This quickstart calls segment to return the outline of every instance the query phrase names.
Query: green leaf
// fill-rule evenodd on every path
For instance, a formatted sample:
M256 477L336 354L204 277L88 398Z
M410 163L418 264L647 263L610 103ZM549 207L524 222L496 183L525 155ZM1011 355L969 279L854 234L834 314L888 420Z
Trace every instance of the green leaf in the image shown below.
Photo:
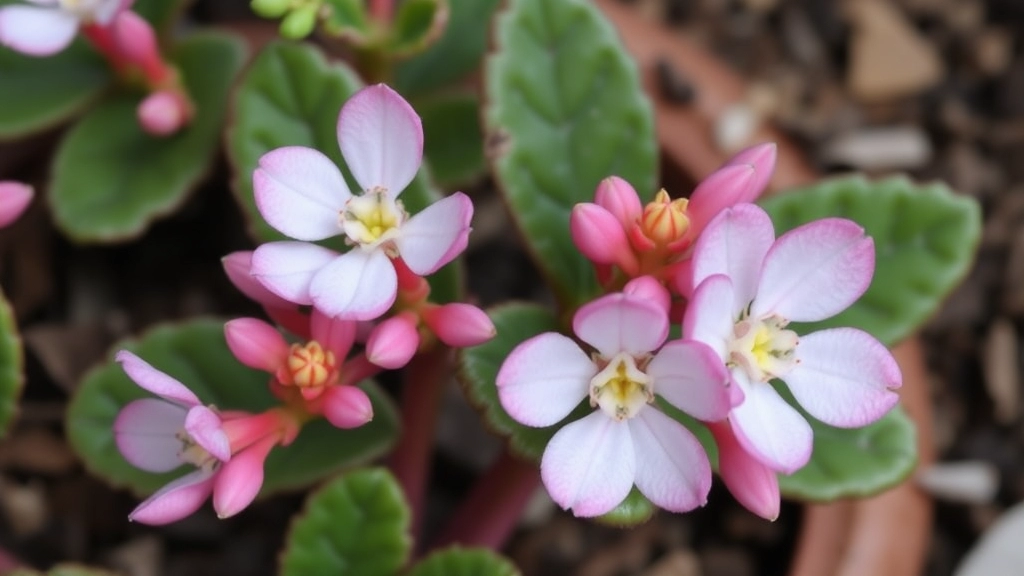
M575 203L592 201L596 186L606 176L617 175L629 181L639 192L653 191L658 174L652 107L641 89L636 65L620 43L615 31L594 4L586 0L509 0L507 10L499 15L496 25L496 51L486 60L484 120L486 151L522 236L563 306L574 307L596 295L596 282L592 266L573 245L569 230L569 214Z
M363 86L355 73L344 64L330 64L318 50L309 45L280 42L268 45L257 57L244 76L236 92L233 118L228 131L228 155L234 169L233 188L237 200L248 220L250 236L261 242L287 239L266 223L256 207L253 194L252 175L262 155L279 147L297 145L317 149L332 159L344 172L352 190L358 190L341 156L336 131L338 115L344 102ZM434 300L440 302L455 301L462 290L458 264L453 262L430 277ZM433 189L422 169L401 197L406 209L415 214L440 197ZM340 235L320 243L338 251L347 249Z
M171 32L179 17L193 0L135 0L130 8L151 23L161 36L166 36Z
M119 343L114 349L130 349L151 364L183 382L204 402L225 410L245 410L257 412L279 404L267 388L268 374L242 366L230 352L224 340L222 321L198 320L178 325L167 325L156 328L137 341ZM368 461L384 453L395 441L398 430L397 415L389 399L372 381L366 381L359 385L371 396L375 417L370 423L354 430L338 430L322 419L307 424L292 445L274 449L266 463L263 494L306 486L340 470ZM165 474L151 474L135 468L126 462L117 450L112 433L113 422L121 408L134 399L151 396L132 382L117 363L109 362L88 373L69 404L66 426L71 445L92 472L118 486L126 486L141 494L148 494L183 473L184 469Z
M811 460L806 466L789 476L779 475L780 490L787 496L812 501L831 501L839 498L868 496L889 488L904 480L913 470L917 461L915 427L901 407L897 407L877 422L862 428L840 429L826 425L803 413L813 428L814 444Z
M399 485L388 471L381 469L367 469L350 473L333 480L307 499L304 512L292 522L281 558L281 575L288 576L393 576L406 561L413 545L409 534L410 514Z
M112 84L113 77L103 59L82 41L76 41L71 47L56 55L44 58L26 56L0 46L0 109L0 140L14 139L49 129L81 113L98 100Z
M610 512L596 518L597 522L618 527L631 527L648 521L654 514L655 506L634 486L626 499Z
M915 185L903 176L872 182L860 177L847 177L830 180L768 199L762 202L775 224L777 235L812 220L833 216L849 218L859 223L874 240L876 251L876 271L869 289L853 306L829 320L795 328L799 334L834 326L851 326L865 330L890 346L910 335L934 314L948 294L958 285L971 267L980 238L981 220L980 208L973 199L955 194L942 184Z
M323 24L324 28L327 33L335 36L347 38L352 43L363 43L372 32L366 11L366 0L326 0L325 4L329 9Z
M181 43L174 54L184 76L188 91L196 105L196 115L188 127L168 138L156 138L143 132L135 118L139 97L121 96L105 102L92 111L66 135L55 157L50 199L58 226L74 240L82 242L107 242L129 239L142 233L153 220L174 211L209 170L217 152L230 86L244 59L244 46L231 36L210 33L195 36Z
M0 437L5 436L18 410L18 403L24 384L24 357L13 310L0 292Z
M399 7L393 23L392 35L390 41L390 50L395 56L409 55L423 50L435 39L441 34L448 18L448 6L446 0L405 0Z
M419 106L425 132L424 152L436 181L444 188L453 190L461 185L470 184L485 174L482 133L479 116L479 100L471 94L454 94L436 97L422 101Z
M449 18L441 37L424 52L400 63L396 68L395 81L398 91L408 96L416 97L451 85L464 78L478 68L487 46L489 28L491 17L500 0L448 0Z
M452 547L432 554L418 564L409 572L406 576L519 576L521 573L511 561L487 549L480 549Z

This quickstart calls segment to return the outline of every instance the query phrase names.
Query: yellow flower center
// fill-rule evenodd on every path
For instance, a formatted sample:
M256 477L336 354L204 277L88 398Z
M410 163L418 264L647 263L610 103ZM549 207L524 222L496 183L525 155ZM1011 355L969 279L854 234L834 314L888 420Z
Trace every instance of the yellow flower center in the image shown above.
M629 354L619 353L590 381L590 402L592 406L599 406L607 414L618 421L634 417L644 405L654 400L653 380L638 368L635 359Z
M219 460L211 454L194 440L189 433L182 429L176 434L176 438L181 442L181 448L177 456L184 462L194 465L195 467L209 471L215 469L219 464Z
M752 382L765 382L784 375L793 369L799 361L794 354L800 338L794 331L785 329L788 321L777 316L771 316L760 320L742 319L734 325L733 336L729 348L729 362L746 370Z
M292 344L286 363L287 373L281 383L294 385L304 389L322 388L335 383L339 375L335 356L333 352L325 349L316 341L310 341L304 345Z
M682 239L689 229L690 221L687 213L688 199L682 199L672 200L663 188L657 194L654 200L646 205L640 218L640 227L645 236L656 243L663 246L670 244Z
M397 229L406 218L406 214L400 202L392 199L384 189L374 189L361 196L356 196L349 199L344 210L341 215L341 225L351 243L365 247L372 248L391 238L390 232Z

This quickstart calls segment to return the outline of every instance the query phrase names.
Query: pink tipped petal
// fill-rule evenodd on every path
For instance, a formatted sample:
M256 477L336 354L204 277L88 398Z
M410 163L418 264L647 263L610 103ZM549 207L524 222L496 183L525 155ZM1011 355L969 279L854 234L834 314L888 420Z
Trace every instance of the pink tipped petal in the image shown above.
M708 425L716 441L719 455L719 473L726 486L740 504L759 516L773 522L778 517L781 503L777 474L745 451L736 438L728 421L723 421Z
M12 223L23 213L30 203L34 195L33 188L23 183L10 181L0 182L0 228L6 227Z
M668 314L671 308L671 297L667 289L657 280L650 276L644 276L633 279L623 287L623 293L632 296L640 298L652 303L656 304Z
M220 417L210 409L204 406L196 406L190 409L186 417L184 428L194 441L211 455L223 462L230 460L231 456L231 447L227 435L223 429Z
M421 276L429 275L452 260L459 253L451 251L453 246L464 246L469 232L468 223L474 210L470 198L459 191L432 204L412 217L402 225L396 241L399 253L410 270Z
M369 320L381 317L391 306L397 297L397 276L394 266L386 254L380 250L366 252L356 248L342 255L316 274L308 288L313 305L327 315L352 320Z
M902 386L902 377L899 367L889 350L871 335L853 328L837 328L815 332L802 337L796 350L799 365L783 377L797 401L810 415L832 426L848 428L865 426L884 416L898 401L898 395L891 390Z
M237 454L228 462L223 465L213 481L213 505L218 517L222 519L236 515L253 502L262 486L264 477L264 463L270 451L276 444L278 438L271 436L260 441Z
M541 427L553 425L566 417L588 394L590 380L598 373L597 367L572 339L560 334L549 332L531 338L519 344L508 356L503 363L496 378L499 398L504 409L517 421L528 426Z
M163 487L142 503L129 515L129 520L151 525L166 525L182 519L194 513L205 501L209 496L213 488L214 471L199 469L173 481Z
M222 265L229 279L236 288L250 299L264 306L285 308L295 305L270 291L251 274L251 270L253 251L236 251L222 258Z
M730 374L716 352L706 345L696 341L674 340L665 344L649 364L646 371L648 375L654 378L654 390L670 403L699 420L706 421L717 421L726 417L734 404L729 392Z
M117 416L113 428L116 443L119 451L126 460L135 467L149 472L160 473L167 472L178 467L183 463L178 455L182 448L182 441L175 436L184 426L187 410L178 405L154 398L146 398L133 401L123 407Z
M352 429L363 425L372 420L374 413L372 403L364 391L356 386L346 385L342 386L331 386L324 392L323 409L323 415L331 424L340 429Z
M610 418L600 409L583 418L571 423L560 429L546 446L541 463L541 477L552 499L564 509L571 509L577 517L599 516L612 510L625 499L633 486L637 464L629 425L626 421L618 422Z
M595 192L595 204L605 209L615 217L624 229L628 229L641 215L643 208L639 197L634 188L625 180L617 176L610 176L600 182Z
M324 348L333 352L337 360L342 360L347 357L354 343L358 324L356 321L333 318L314 308L310 317L311 333L311 338L321 344Z
M415 176L422 161L423 133L420 118L408 103L396 92L384 84L377 84L363 89L351 97L341 109L337 126L338 139L342 154L355 179L364 190L382 187L389 191L391 198L398 197Z
M168 375L158 370L134 354L126 350L121 350L115 356L115 360L120 363L128 376L140 387L167 400L189 407L201 404L200 400L185 385Z
M406 365L416 353L420 342L416 320L403 314L386 319L375 327L367 341L365 353L369 361L385 369L397 369Z
M826 218L809 223L790 231L779 238L766 256L758 294L752 309L753 316L775 313L790 321L807 322L819 321L835 315L848 307L866 291L873 276L875 264L874 242L856 222L839 218Z
M301 305L308 305L313 303L310 293L312 280L320 271L340 258L336 252L311 243L283 241L263 244L252 254L250 273L271 292L289 302Z
M648 408L640 411L637 416L627 421L632 435L636 458L636 486L650 501L659 507L672 512L686 512L706 504L712 481L710 464L706 453L697 438L683 426L656 409Z
M635 296L618 293L608 295L586 304L578 310L573 319L573 330L578 337L598 350L606 359L623 352L639 355L655 350L664 342L668 334L669 323L667 315L659 304L646 301Z
M728 355L728 344L731 339L737 315L734 305L735 300L731 281L725 275L715 275L706 279L697 287L688 305L683 322L683 336L688 339L699 341L710 346L723 362Z
M747 203L753 201L753 196L750 192L756 176L754 167L747 164L727 165L713 173L700 182L691 195L687 210L690 220L690 233L696 237L708 224L716 216L724 209L742 203Z
M79 20L72 14L61 9L19 5L11 5L0 8L0 44L27 55L34 56L49 56L60 52L72 42L78 30Z
M253 318L240 318L226 323L224 327L226 342L233 355L244 365L273 374L285 361L289 351L289 345L277 330L264 321Z
M597 264L617 265L630 275L635 274L640 267L622 225L610 212L595 204L587 203L578 203L573 209L570 216L570 229L572 240L579 251L587 258Z
M340 234L342 229L339 223L339 216L351 194L338 167L325 155L314 149L298 146L291 146L276 149L263 155L253 175L254 196L259 211L270 225L286 235L299 240L315 241Z
M754 168L755 173L746 197L742 202L752 202L764 192L774 172L777 158L777 145L773 142L752 146L738 153L727 162L728 165L748 164Z
M734 381L742 386L745 396L744 401L733 409L730 417L736 437L745 450L771 469L788 474L795 472L807 463L812 452L813 438L811 427L804 418L779 395L772 386L766 383L747 383L741 370L734 370Z
M697 286L706 278L715 274L725 274L732 281L734 293L734 313L744 309L758 293L758 284L764 259L774 240L774 228L768 215L760 208L751 204L741 204L727 209L714 218L696 241L693 257L693 286Z
M496 334L496 330L489 316L481 309L473 305L462 303L451 303L440 306L425 308L421 313L424 322L437 337L448 346L457 347L467 347L479 345L492 339Z

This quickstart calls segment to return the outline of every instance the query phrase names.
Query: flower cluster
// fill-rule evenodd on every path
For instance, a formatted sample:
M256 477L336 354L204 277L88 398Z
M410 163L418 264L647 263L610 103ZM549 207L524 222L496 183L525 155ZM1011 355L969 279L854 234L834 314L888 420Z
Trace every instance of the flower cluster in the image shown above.
M661 410L668 403L709 427L718 447L720 476L739 501L758 515L774 520L780 507L777 473L791 474L809 462L813 432L804 417L781 396L773 381L782 381L808 415L835 427L860 427L876 421L895 405L902 376L890 352L871 335L851 327L823 330L800 336L789 324L829 319L852 304L866 291L874 272L874 246L861 227L846 219L830 218L808 223L777 238L769 215L751 202L763 191L774 166L775 146L763 145L746 150L699 185L689 199L672 200L663 190L645 207L627 182L613 176L599 184L594 204L578 204L571 215L572 235L580 251L594 262L600 282L610 293L578 309L572 327L583 348L567 336L547 332L519 344L502 364L496 383L503 408L516 420L528 426L551 426L564 420L586 398L594 412L559 428L545 450L541 476L555 502L581 516L601 516L621 503L634 485L651 501L666 510L685 511L703 504L711 484L709 459L691 433ZM681 325L682 338L665 342L672 321Z

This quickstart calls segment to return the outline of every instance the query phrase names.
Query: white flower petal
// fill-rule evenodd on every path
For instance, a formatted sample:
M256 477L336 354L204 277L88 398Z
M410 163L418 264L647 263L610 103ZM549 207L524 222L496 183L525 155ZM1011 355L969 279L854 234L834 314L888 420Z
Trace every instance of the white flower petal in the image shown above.
M72 42L78 30L79 20L72 14L59 9L20 5L10 5L0 8L0 45L7 46L19 52L33 56L48 56L60 52Z
M366 87L351 97L342 108L337 125L338 140L344 158L355 179L364 190L382 187L389 191L391 197L398 197L414 178L422 161L423 139L422 125L419 117L408 103L391 88L383 84Z
M637 296L620 293L613 293L593 301L581 307L576 313L573 319L573 330L580 339L597 349L600 354L606 358L610 358L621 352L627 352L633 355L645 354L658 348L665 340L668 334L669 323L667 315L660 305Z
M769 383L748 383L742 370L736 368L733 372L734 381L741 386L745 395L744 401L732 411L730 417L737 439L747 452L774 470L789 474L804 466L809 460L813 446L813 435L811 427L803 417L780 396Z
M710 222L696 242L692 259L693 277L693 286L698 286L704 279L716 274L725 274L733 283L734 299L733 310L737 312L745 308L758 292L758 283L764 259L774 240L774 229L769 216L760 208L752 204L740 204L723 210Z
M512 418L525 425L538 427L549 426L563 419L587 396L590 381L597 373L597 367L572 339L560 334L551 332L538 335L519 344L507 357L500 368L496 381L499 398L503 407Z
M329 249L313 244L302 242L281 241L267 243L258 247L252 254L250 274L275 295L295 304L304 305L312 304L310 293L310 285L316 274L339 257L337 253Z
M397 297L397 274L388 256L381 250L366 251L356 248L339 257L315 275L310 285L309 292L313 305L329 316L352 320L371 320L380 317L391 307Z
M737 318L738 311L734 309L734 293L731 281L724 275L718 274L705 279L696 289L687 307L683 323L683 334L685 338L702 342L710 347L724 363L727 358L727 350Z
M167 472L181 466L183 462L178 456L182 448L182 441L175 436L183 428L187 412L185 408L157 398L146 398L133 401L123 407L118 414L113 427L114 437L119 451L126 460L135 467L149 472L160 473Z
M674 512L685 512L704 505L712 483L711 468L707 455L700 443L685 427L652 407L646 407L628 422L632 435L637 460L635 482L640 491L653 503L663 509Z
M399 253L410 270L421 276L431 274L457 256L461 250L456 251L452 248L459 246L464 248L468 239L469 225L473 212L472 202L464 193L457 192L434 203L412 217L402 225L396 243Z
M340 170L327 156L314 149L298 146L290 146L276 149L263 155L253 175L254 195L257 207L266 221L276 229L286 235L299 240L316 241L340 234L342 230L339 219L347 201L351 196Z
M702 421L717 421L727 417L732 405L729 387L731 379L729 373L721 359L708 345L697 341L673 340L664 345L647 367L646 373L654 379L654 391L679 409Z
M197 396L186 386L176 379L157 369L136 355L126 350L120 350L115 356L115 360L121 364L126 374L140 387L169 401L177 403L183 406L190 407L202 404Z

